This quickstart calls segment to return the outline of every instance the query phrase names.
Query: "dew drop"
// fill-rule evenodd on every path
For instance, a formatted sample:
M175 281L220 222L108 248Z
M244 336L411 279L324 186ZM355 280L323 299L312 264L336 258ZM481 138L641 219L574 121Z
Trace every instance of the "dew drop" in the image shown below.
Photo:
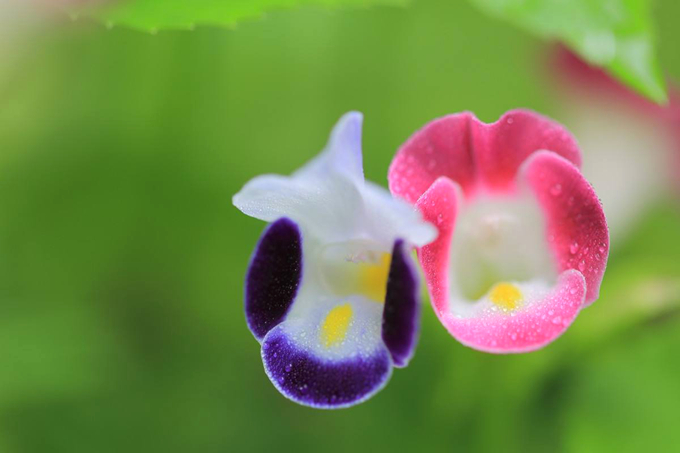
M582 273L585 269L586 265L585 261L580 261L578 265L578 268Z
M562 192L562 188L561 184L555 184L555 185L551 187L550 191L551 195L555 196L559 196Z
M571 254L575 254L578 252L579 246L577 242L573 242L570 246L570 248L569 249Z
M291 371L292 369L292 364L287 364L289 365L286 365L284 369L287 373Z
M552 321L553 324L560 324L562 322L562 318L559 316L557 316L553 318Z

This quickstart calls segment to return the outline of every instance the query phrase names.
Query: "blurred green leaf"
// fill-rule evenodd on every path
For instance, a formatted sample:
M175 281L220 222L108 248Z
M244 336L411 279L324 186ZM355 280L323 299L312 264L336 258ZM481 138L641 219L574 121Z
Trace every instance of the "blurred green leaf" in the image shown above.
M631 87L657 102L664 102L667 96L661 70L655 55L654 40L654 31L649 0L471 0L490 14L507 20L541 37L563 41L590 63L607 68L610 73Z
M190 2L183 0L130 0L118 2L101 10L96 9L92 14L103 21L109 26L120 25L151 31L162 29L190 29L199 24L223 26L233 26L241 20L258 17L271 10L313 5L329 7L367 7L373 5L405 5L408 0L226 0L194 0Z

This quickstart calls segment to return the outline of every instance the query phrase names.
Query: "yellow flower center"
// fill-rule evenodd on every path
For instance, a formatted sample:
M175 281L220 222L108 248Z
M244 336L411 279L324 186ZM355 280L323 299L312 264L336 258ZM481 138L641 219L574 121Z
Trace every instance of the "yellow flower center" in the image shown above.
M326 347L330 347L341 342L345 339L353 314L352 306L348 303L333 308L328 314L323 322L320 334L322 342Z
M523 298L522 294L519 288L511 283L502 282L493 286L489 292L489 299L496 305L507 310L514 310L519 306Z
M360 268L356 291L379 303L384 303L386 294L387 284L391 262L391 254L387 253L383 253L377 263L365 262L357 264Z

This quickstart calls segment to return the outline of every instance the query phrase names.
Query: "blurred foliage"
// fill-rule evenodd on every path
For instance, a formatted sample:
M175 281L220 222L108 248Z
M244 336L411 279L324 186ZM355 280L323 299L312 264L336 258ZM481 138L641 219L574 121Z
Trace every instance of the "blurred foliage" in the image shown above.
M252 176L266 172L289 173L320 150L334 121L346 110L364 111L366 177L384 184L393 152L414 130L436 116L468 109L490 122L512 107L531 107L559 119L559 111L540 66L542 47L514 28L491 22L465 2L421 0L408 9L325 11L317 8L278 12L261 21L243 24L238 30L211 29L150 35L117 28L109 31L78 22L46 34L0 74L0 430L0 451L8 453L158 451L422 451L637 451L642 444L653 451L674 451L680 440L674 427L680 396L678 286L680 279L680 216L675 199L651 207L632 238L612 254L599 301L583 312L562 338L539 352L517 356L496 356L470 350L453 341L426 306L418 352L409 367L395 372L391 383L371 401L349 410L327 412L303 408L283 399L263 373L258 344L245 326L241 286L248 258L264 224L239 213L230 203L231 196ZM662 60L672 73L680 76L678 3L668 0L659 3Z
M258 17L271 10L307 6L312 5L330 7L348 6L353 7L366 7L372 5L405 5L409 0L221 0L194 0L190 2L183 0L129 0L106 5L101 8L89 9L89 13L111 25L123 25L148 31L171 28L178 29L190 29L198 25L210 25L233 26L239 21Z
M615 76L641 93L658 102L664 102L667 97L663 77L655 54L653 22L651 16L650 0L471 0L488 13L508 20L544 38L561 40L592 64L605 67ZM374 4L405 5L408 0L200 0L188 3L184 0L127 0L89 9L89 13L105 22L107 26L124 25L148 31L171 28L192 29L198 24L233 26L240 20L261 16L265 11L311 5L334 6L366 6Z
M472 0L486 11L517 24L532 32L544 37L561 40L592 64L605 67L616 77L641 93L658 102L664 102L667 98L663 76L655 52L655 39L650 0Z

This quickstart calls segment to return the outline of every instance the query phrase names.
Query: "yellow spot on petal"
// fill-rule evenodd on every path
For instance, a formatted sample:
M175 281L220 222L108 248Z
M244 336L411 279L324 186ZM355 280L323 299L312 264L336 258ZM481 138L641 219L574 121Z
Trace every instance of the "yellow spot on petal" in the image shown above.
M496 305L507 310L513 310L517 308L522 301L523 296L519 288L511 283L502 282L497 284L490 290L489 295L490 300Z
M391 262L391 254L387 253L383 253L377 263L364 262L359 264L360 268L360 275L358 283L359 287L358 292L377 302L383 303L385 299L388 279Z
M353 315L353 311L351 305L349 303L335 307L331 310L326 317L323 323L321 331L321 340L326 347L330 347L344 340Z

